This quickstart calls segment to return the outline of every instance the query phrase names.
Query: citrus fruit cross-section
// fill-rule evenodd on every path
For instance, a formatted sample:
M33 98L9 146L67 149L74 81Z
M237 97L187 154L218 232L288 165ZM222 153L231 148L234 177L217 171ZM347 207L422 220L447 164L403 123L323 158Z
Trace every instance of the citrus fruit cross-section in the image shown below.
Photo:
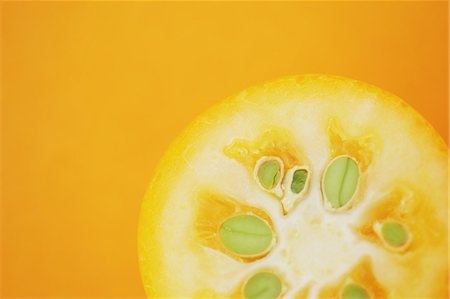
M448 148L438 134L419 114L397 97L373 86L353 80L326 75L306 75L280 79L249 88L223 101L198 117L173 143L158 166L142 205L139 228L139 261L144 287L149 298L242 298L246 299L315 298L365 299L376 298L448 298L448 237L447 172Z

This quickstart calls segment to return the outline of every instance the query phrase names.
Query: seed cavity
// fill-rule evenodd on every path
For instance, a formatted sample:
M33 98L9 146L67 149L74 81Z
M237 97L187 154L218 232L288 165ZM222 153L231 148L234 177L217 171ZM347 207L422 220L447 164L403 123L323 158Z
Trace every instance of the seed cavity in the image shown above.
M262 164L259 168L258 173L258 178L261 184L264 188L269 190L274 188L276 186L280 179L281 174L280 173L280 167L279 163L275 160L271 160L263 163Z
M390 245L394 247L396 247L403 246L407 241L407 233L405 229L401 224L393 222L383 223L381 230L384 240Z
M275 299L279 298L282 290L282 282L278 276L270 272L261 272L252 276L247 282L244 287L243 291L245 299Z
M284 196L281 201L283 208L283 212L285 215L289 213L300 200L304 198L308 189L309 185L310 177L310 173L309 169L305 166L295 166L287 171L282 185L284 192Z
M271 227L262 219L253 215L239 215L230 218L223 222L219 229L219 238L226 249L240 256L259 256L267 253L274 243L274 236Z
M339 156L331 161L327 168L326 168L322 184L322 188L325 194L327 205L334 209L338 209L347 205L351 200L356 192L359 180L359 168L357 162L352 158L348 156Z
M275 194L276 196L281 197L283 194L280 184L284 173L284 168L282 160L277 157L267 156L259 159L256 164L255 169L255 178L259 185L263 190L268 191Z
M350 283L345 286L342 291L341 295L342 299L370 299L370 297L368 293L363 287L359 285L354 283Z
M305 187L308 176L308 172L304 169L299 169L294 172L293 177L291 184L291 191L296 194L300 193L304 188Z
M408 246L411 241L411 235L405 225L401 223L394 220L389 220L382 223L375 223L374 228L375 231L382 240L385 245L390 249L395 251L399 251L404 250Z

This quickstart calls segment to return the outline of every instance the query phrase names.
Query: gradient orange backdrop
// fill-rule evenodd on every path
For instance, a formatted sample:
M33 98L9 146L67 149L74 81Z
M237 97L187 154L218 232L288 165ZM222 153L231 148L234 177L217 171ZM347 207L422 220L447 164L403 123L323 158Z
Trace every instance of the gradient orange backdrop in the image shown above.
M371 83L397 94L422 113L448 142L448 109L447 2L358 3L93 3L2 3L2 260L2 297L143 297L136 252L136 229L140 203L154 167L171 141L194 117L219 100L248 86L283 75L306 73L328 73L351 77Z

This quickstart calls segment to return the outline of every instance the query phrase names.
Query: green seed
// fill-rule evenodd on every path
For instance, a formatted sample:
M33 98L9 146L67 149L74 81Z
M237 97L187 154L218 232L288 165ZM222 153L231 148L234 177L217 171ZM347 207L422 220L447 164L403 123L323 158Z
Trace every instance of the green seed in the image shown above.
M381 229L381 233L383 238L390 246L395 247L400 247L406 244L406 243L408 239L408 234L404 226L396 222L387 222L382 225Z
M271 229L267 223L258 217L251 215L240 215L227 219L221 226L219 230L219 237L224 246L233 253L243 256L255 256L263 253L271 246L273 238L273 234Z
M274 188L278 183L280 179L281 174L280 171L280 166L277 160L269 160L269 161L263 162L260 166L258 170L258 177L259 181L264 188L269 190Z
M370 297L366 290L362 287L356 284L351 283L353 284L348 284L343 290L342 295L342 299L369 299Z
M301 192L304 189L308 175L307 171L303 169L299 169L294 172L292 181L291 186L291 188L292 192L297 194Z
M260 272L251 277L246 284L244 288L244 297L247 299L274 299L278 298L281 292L282 286L281 280L274 274L269 272Z
M333 208L339 208L345 205L353 196L356 190L359 179L359 171L357 163L351 158L347 156L342 156L332 161L332 163L327 168L324 179L324 190L327 199Z

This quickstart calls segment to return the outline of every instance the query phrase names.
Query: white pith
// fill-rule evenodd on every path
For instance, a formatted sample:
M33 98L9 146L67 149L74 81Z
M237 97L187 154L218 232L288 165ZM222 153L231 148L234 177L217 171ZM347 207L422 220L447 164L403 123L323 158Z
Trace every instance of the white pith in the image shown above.
M339 101L311 95L307 98L295 98L278 103L274 103L251 97L237 105L235 114L205 119L208 124L188 144L176 165L168 172L161 175L170 187L165 193L162 217L156 238L164 253L164 257L152 257L141 254L142 259L160 258L163 263L161 277L153 279L151 288L165 288L161 295L189 298L201 289L210 289L224 296L232 294L251 275L261 270L272 270L280 275L286 290L284 296L290 298L307 285L313 284L309 298L316 298L321 288L339 279L366 255L371 256L375 264L373 271L379 282L388 289L393 288L416 275L401 267L402 258L380 246L361 239L350 228L361 221L363 212L390 191L395 183L407 186L416 184L418 168L425 174L434 173L433 177L420 175L421 185L415 188L433 198L429 203L443 213L435 215L441 222L446 220L446 207L443 203L447 182L446 170L442 165L442 153L432 147L424 154L420 149L433 142L425 131L417 131L408 115L400 116L398 111L392 107L379 105L375 97L368 94L359 95L340 91ZM195 202L197 194L206 188L231 197L245 204L259 208L268 213L274 223L277 242L269 255L260 260L250 263L239 262L223 253L200 245L195 239L192 230L195 219ZM305 196L284 216L279 198L261 189L255 179L253 173L240 163L224 154L223 149L236 139L255 140L263 131L273 127L287 130L295 137L294 143L300 146L310 162ZM362 193L362 200L346 211L330 212L324 205L321 189L323 172L331 159L327 129L330 117L337 119L346 133L357 138L370 132L383 140L394 140L395 142L382 143L367 171L360 173L368 183L365 189L355 191ZM405 289L396 289L396 295L418 294L433 280L432 275ZM435 248L434 255L444 255L443 248ZM431 260L430 269L440 267ZM143 207L151 214L151 205ZM436 186L431 191L427 185ZM382 114L383 122L377 119Z

